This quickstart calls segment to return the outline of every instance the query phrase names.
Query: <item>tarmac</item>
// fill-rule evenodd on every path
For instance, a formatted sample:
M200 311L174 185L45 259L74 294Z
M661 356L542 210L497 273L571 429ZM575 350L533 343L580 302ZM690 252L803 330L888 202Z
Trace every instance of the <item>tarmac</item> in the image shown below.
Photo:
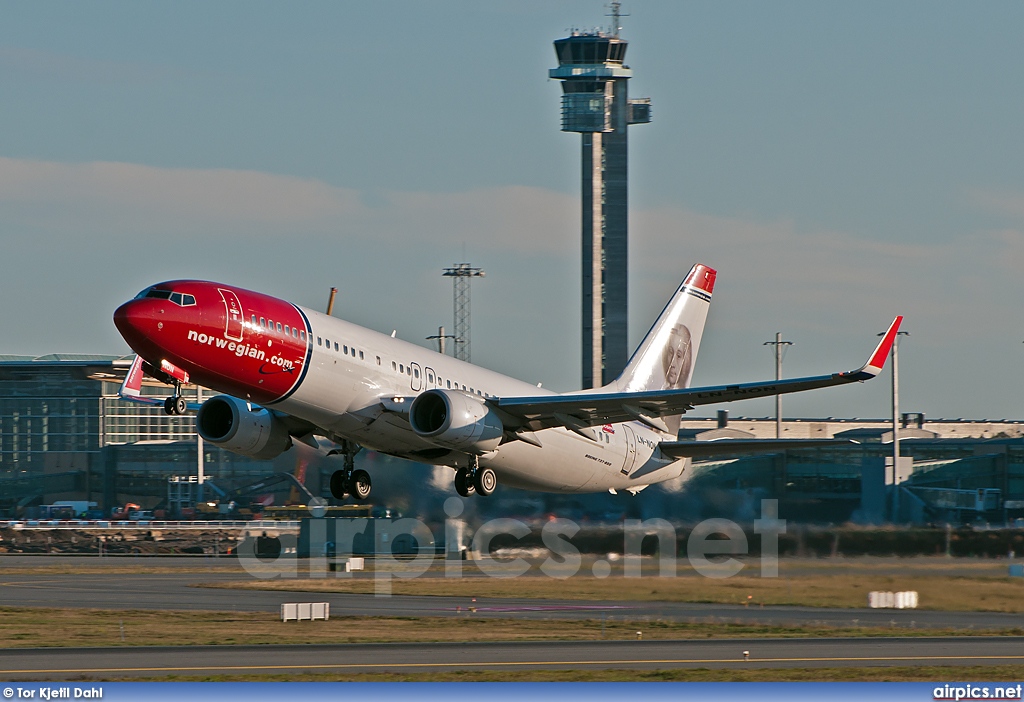
M0 650L0 678L10 680L103 680L146 677L292 675L311 673L349 674L366 673L418 673L484 670L496 671L630 669L653 670L688 668L790 668L941 665L945 666L1019 664L1024 663L1024 640L1018 637L943 637L939 638L833 639L754 639L659 641L468 643L223 646L40 649Z
M0 649L0 678L54 680L74 678L99 679L203 675L297 674L303 672L349 673L626 668L630 669L784 667L1024 664L1024 636L916 636L871 638L747 639L470 643L311 645ZM770 625L871 626L978 631L1024 628L1024 614L732 605L618 600L601 601L409 596L378 597L371 594L321 593L210 588L201 585L251 578L231 560L166 558L148 559L103 559L112 572L15 572L22 568L44 566L97 566L97 559L45 557L0 557L0 605L19 607L75 607L120 610L181 610L278 612L283 602L329 601L331 616L410 616L539 619L557 621L599 619L642 622L656 620L686 623L744 623ZM116 572L125 566L159 568L157 573Z

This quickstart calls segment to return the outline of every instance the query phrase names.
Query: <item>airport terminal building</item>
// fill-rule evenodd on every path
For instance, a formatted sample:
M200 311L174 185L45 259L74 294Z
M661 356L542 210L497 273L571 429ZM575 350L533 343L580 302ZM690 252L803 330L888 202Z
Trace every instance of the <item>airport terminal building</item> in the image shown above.
M131 501L150 509L166 500L171 477L196 475L198 460L194 416L168 416L161 407L123 401L118 396L119 387L133 357L56 354L37 357L0 355L0 516L19 516L27 506L63 500L93 501L104 511ZM228 483L253 480L282 468L274 461L255 461L208 445L204 447L204 469L206 476ZM143 393L167 396L167 387L143 385ZM196 387L183 387L184 396L195 398Z
M921 414L905 414L901 431L902 458L894 477L892 468L891 419L792 419L782 422L784 438L851 438L859 443L848 447L789 451L696 463L681 479L647 489L635 497L620 495L544 495L505 489L486 501L486 511L507 512L510 504L529 504L534 512L563 513L576 518L599 518L603 515L689 518L719 516L742 518L755 499L780 499L780 515L789 520L821 523L944 522L1004 522L1024 517L1024 421L927 419ZM118 397L119 385L132 357L54 354L40 357L0 355L0 518L22 516L28 507L68 499L94 502L105 512L131 501L148 509L168 507L172 482L197 475L199 458L193 416L166 416L161 407L127 402ZM205 444L202 455L203 471L216 485L231 488L278 473L295 473L313 494L322 495L335 459L316 459L292 449L273 461L256 461ZM363 456L379 485L394 485L379 498L422 510L424 498L442 503L450 487L447 476L439 477L437 493L409 488L431 482L434 469L372 454ZM717 418L683 419L679 439L774 438L774 418L732 418L722 411ZM143 392L164 397L167 387L143 385ZM275 505L288 501L287 486L279 489ZM196 388L186 386L183 394L195 398Z

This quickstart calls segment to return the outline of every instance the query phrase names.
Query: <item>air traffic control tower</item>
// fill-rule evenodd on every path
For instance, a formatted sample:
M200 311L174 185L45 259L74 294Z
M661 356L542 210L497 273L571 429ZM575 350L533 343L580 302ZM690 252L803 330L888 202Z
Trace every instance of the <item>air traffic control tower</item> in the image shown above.
M651 122L650 99L628 99L627 85L633 71L623 63L628 43L619 37L618 3L613 3L613 31L573 32L570 36L553 42L559 66L549 71L550 78L562 81L562 131L581 133L582 144L582 388L589 388L603 385L615 379L628 362L627 316L628 214L627 126Z

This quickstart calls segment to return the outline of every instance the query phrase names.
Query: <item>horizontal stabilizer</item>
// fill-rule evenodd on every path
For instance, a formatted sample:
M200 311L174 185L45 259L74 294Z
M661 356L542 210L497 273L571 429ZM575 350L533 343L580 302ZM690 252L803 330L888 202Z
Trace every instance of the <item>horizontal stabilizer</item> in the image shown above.
M859 444L855 441L846 439L719 439L707 441L689 441L661 442L658 447L664 455L673 458L703 458L750 453L774 453L792 449L797 449L846 447Z

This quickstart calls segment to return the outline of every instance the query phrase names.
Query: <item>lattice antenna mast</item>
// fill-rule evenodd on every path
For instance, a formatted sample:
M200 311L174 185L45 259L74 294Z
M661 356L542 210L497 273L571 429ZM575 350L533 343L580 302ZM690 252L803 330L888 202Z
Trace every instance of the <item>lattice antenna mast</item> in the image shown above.
M621 13L621 2L616 1L610 3L609 7L612 12L606 16L612 17L613 23L611 28L610 35L617 38L619 36L622 29L621 22L621 17L627 17L630 15Z
M485 272L480 268L475 268L469 263L457 263L450 267L444 269L443 276L453 278L454 345L455 349L454 358L470 363L470 340L471 300L470 279L476 277L485 277Z

